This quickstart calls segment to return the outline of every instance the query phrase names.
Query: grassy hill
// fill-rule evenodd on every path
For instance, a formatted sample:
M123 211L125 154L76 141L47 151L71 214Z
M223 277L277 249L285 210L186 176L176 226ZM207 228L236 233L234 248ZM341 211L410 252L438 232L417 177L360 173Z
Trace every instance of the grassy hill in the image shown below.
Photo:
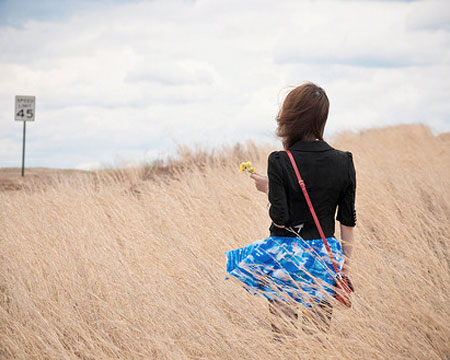
M394 359L450 359L450 143L448 134L435 136L425 126L409 125L343 134L332 142L335 147L353 152L357 173L357 202L358 222L351 274L356 290L352 309L334 308L331 333L317 336L303 333L300 326L293 338L283 343L273 341L270 326L272 319L265 300L247 294L234 280L225 280L225 252L268 236L267 198L256 191L249 177L238 172L239 162L251 160L259 172L265 172L267 155L274 149L250 144L208 153L181 150L179 159L163 167L149 166L92 172L63 171L30 169L28 178L20 179L20 170L0 169L0 319L0 359L7 359Z

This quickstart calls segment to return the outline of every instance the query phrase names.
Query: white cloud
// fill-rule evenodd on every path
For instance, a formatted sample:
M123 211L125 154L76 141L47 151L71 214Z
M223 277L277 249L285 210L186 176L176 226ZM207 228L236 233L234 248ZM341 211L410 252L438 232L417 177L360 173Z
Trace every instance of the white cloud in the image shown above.
M325 1L316 4L313 15L310 10L311 6L305 2L302 7L298 7L297 22L293 21L283 27L276 51L276 61L280 63L335 64L366 67L399 67L417 65L431 65L449 53L446 47L441 46L443 40L448 39L448 34L435 34L431 35L427 32L414 31L406 26L405 20L418 12L415 8L422 5L418 3L407 4L403 3L381 3L364 1L356 2L344 2L337 5L333 2Z
M99 162L90 162L86 163L81 163L74 166L75 169L82 170L96 170L101 169L104 164L102 164Z
M410 29L417 30L447 31L450 31L450 3L446 0L428 0L426 1L422 1L416 4L407 18L407 24Z
M256 140L272 140L279 103L287 87L306 80L317 82L329 93L331 109L327 134L348 129L354 130L376 125L422 121L437 131L450 131L449 86L445 80L450 74L448 7L444 2L424 1L409 2L369 1L241 1L200 0L195 2L167 1L98 4L59 21L29 20L21 28L0 27L0 117L2 136L9 144L0 146L0 166L9 166L21 155L10 149L20 149L21 131L12 120L14 94L31 94L37 97L36 123L29 127L29 165L70 167L109 162L116 158L155 156L174 153L177 144L201 143L211 146L252 138Z

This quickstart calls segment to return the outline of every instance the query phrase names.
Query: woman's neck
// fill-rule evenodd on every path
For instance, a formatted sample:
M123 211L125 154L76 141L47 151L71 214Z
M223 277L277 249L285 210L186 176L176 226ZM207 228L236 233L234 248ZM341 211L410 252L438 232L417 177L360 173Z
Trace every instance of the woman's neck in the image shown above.
M314 141L318 141L320 140L314 137L306 137L301 140L303 141L309 142Z

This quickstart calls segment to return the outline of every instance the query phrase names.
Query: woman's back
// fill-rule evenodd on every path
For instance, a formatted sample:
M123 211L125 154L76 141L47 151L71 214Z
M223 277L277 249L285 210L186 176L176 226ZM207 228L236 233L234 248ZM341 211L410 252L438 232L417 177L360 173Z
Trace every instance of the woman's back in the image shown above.
M290 148L306 186L313 205L318 216L324 232L327 237L334 236L335 219L336 207L338 210L337 219L342 225L354 226L356 221L356 213L354 208L356 183L354 166L351 153L337 150L323 141L297 141ZM269 212L271 218L275 224L293 228L305 239L316 239L320 238L288 157L284 150L271 153L268 160L269 194L269 201L271 205ZM290 231L272 224L270 230L272 236L297 236Z

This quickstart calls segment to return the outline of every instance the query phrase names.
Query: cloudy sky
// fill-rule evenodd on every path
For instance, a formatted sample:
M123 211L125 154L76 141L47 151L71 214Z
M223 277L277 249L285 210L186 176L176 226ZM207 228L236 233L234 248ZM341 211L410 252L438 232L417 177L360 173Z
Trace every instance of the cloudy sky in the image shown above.
M21 166L22 123L14 121L14 95L36 95L36 122L27 124L27 166L87 168L130 160L149 160L175 153L178 145L183 144L216 147L250 139L260 142L274 142L275 118L279 105L289 88L305 81L315 81L327 91L331 104L326 136L332 136L341 131L404 123L425 123L436 133L450 130L450 1L298 0L172 0L138 1L104 0L0 0L0 167Z

